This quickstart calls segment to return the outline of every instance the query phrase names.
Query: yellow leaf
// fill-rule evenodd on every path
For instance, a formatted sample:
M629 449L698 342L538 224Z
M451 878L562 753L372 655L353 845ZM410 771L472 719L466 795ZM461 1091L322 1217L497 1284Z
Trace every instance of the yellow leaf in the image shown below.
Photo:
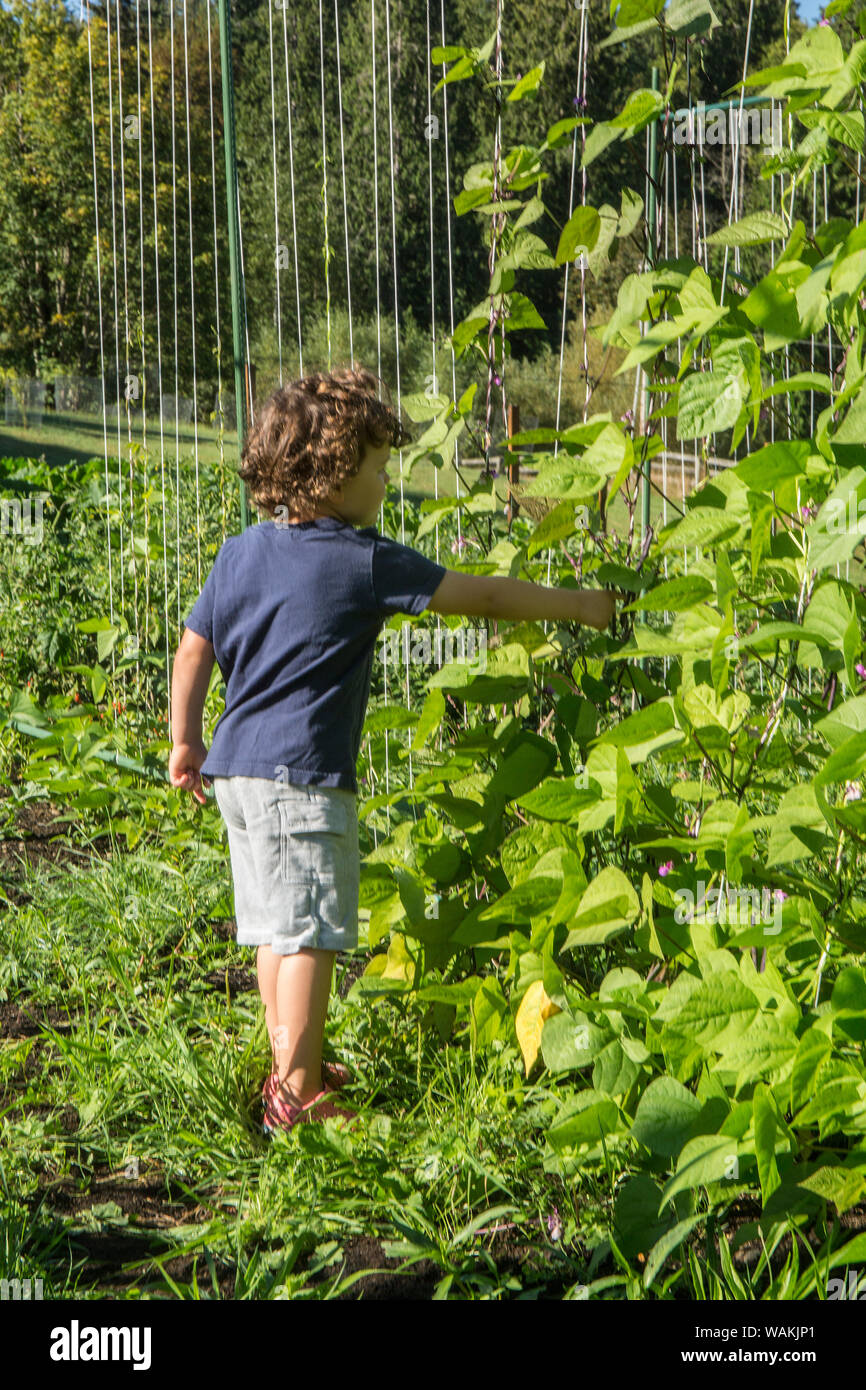
M387 953L387 963L381 972L384 978L399 979L411 983L414 978L415 968L415 962L406 946L405 937L399 933L395 933L390 942Z
M528 1076L537 1058L540 1046L543 1024L546 1019L562 1011L546 994L541 980L536 980L529 987L524 995L518 1008L515 1020L515 1027L524 1060L526 1075Z
M406 946L405 936L396 932L389 944L387 952L374 955L363 972L365 977L378 977L399 980L411 985L415 975L415 961Z
M387 957L385 953L380 953L373 956L363 972L365 977L371 977L381 975L387 963Z

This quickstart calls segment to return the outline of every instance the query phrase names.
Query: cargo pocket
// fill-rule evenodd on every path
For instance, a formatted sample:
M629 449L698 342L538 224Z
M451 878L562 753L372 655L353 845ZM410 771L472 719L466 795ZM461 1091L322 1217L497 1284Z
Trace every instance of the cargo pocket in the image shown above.
M351 854L347 854L344 870L331 881L324 877L320 879L314 911L318 920L322 943L332 948L353 949L357 944L358 932L359 880L359 867Z
M278 801L280 820L280 874L284 883L305 884L311 889L319 882L334 882L344 871L348 845L348 812L344 806L323 802L302 803Z
M285 885L288 890L285 901L284 916L275 934L274 940L275 944L284 939L291 942L295 949L317 945L319 933L318 917L314 909L316 895L318 891L317 885L302 879L285 879Z

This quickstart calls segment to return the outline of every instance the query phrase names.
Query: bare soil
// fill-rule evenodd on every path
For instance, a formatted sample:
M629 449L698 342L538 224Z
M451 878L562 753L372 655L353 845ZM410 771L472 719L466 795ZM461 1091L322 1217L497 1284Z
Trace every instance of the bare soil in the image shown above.
M175 1227L210 1220L212 1209L201 1204L157 1171L141 1171L136 1179L123 1170L112 1174L104 1164L97 1164L91 1175L82 1169L79 1175L57 1179L41 1173L37 1191L29 1200L33 1226L47 1228L44 1234L60 1234L69 1259L79 1266L79 1284L83 1287L96 1286L105 1296L136 1286L147 1285L149 1290L162 1287L171 1297L169 1286L152 1262L156 1259L174 1280L188 1280L193 1268L192 1256L164 1258L173 1247L172 1231ZM233 1265L215 1256L221 1298L232 1299L235 1279ZM121 1215L109 1217L101 1207L114 1202ZM210 1278L206 1273L206 1287L210 1290Z
M61 819L64 809L48 801L33 801L17 808L12 825L0 830L0 882L13 906L22 906L30 899L20 882L22 863L32 868L38 861L53 864L76 863L85 864L95 857L105 858L111 854L111 841L109 836L97 836L84 848L71 844L67 836L69 822ZM11 796L11 789L3 784L0 788L0 802ZM8 906L0 896L0 912Z

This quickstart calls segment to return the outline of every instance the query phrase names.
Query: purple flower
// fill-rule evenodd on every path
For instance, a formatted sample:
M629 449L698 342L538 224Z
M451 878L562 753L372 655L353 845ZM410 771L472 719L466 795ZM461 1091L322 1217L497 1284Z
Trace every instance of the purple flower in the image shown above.
M493 381L497 386L501 386L501 379L498 375L494 375Z
M673 861L668 861L661 865L658 870L659 876L665 877L673 870Z
M829 20L825 18L821 18L818 23L818 27L831 27Z
M866 666L863 665L863 663L857 663L854 669L861 679L866 680Z
M633 423L633 413L631 409L629 409L621 416L621 420L629 424Z
M780 889L775 889L774 896L777 901L785 901L788 897L787 893Z

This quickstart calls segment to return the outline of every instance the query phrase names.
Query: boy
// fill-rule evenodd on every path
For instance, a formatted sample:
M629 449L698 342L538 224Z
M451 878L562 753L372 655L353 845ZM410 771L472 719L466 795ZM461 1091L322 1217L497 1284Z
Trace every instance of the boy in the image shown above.
M215 797L227 825L239 944L256 946L258 979L275 1066L263 1089L265 1133L329 1115L354 1116L328 1098L350 1078L347 1069L322 1061L322 1044L336 951L356 948L359 877L356 770L377 634L391 614L428 612L509 619L561 619L605 629L613 616L614 600L609 592L546 588L524 580L459 574L378 533L374 523L387 488L389 452L409 441L372 372L360 368L317 373L275 391L259 415L243 447L240 472L259 511L273 518L226 539L186 624L173 666L171 782L205 804L202 777L213 781ZM202 742L201 716L215 658L226 681L226 699L209 752Z

